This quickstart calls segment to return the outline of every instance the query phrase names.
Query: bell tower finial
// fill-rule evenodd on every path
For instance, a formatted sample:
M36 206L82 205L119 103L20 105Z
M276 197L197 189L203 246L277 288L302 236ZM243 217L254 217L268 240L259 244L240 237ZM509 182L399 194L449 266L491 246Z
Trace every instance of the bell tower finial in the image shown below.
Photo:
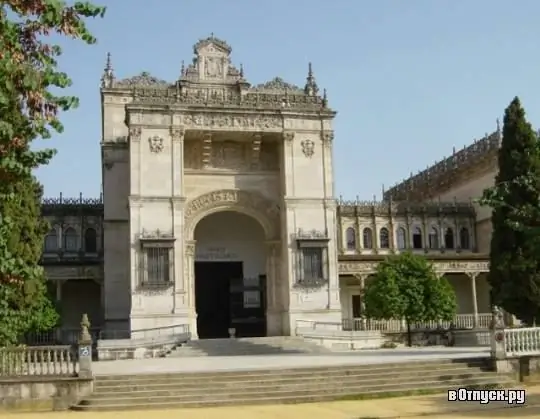
M101 79L101 87L104 88L109 88L113 87L113 86L115 79L113 68L112 66L111 53L109 53L111 52L107 53L106 64Z
M304 90L305 94L309 96L313 96L317 95L319 90L313 73L312 67L312 63L310 62L309 61L308 68L308 75L306 79L306 84L304 88Z

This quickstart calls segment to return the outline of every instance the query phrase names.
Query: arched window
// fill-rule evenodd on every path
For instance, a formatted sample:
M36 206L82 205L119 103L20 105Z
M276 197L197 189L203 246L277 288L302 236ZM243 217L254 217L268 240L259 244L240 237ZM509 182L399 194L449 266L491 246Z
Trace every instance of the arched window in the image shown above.
M91 253L96 253L97 251L97 235L96 230L92 228L88 228L85 232L84 239L84 247L86 252Z
M448 227L445 231L444 240L446 250L447 249L453 249L455 248L454 237L454 232L452 228Z
M407 248L406 232L405 228L401 227L399 227L397 231L397 245L398 249L402 250Z
M373 241L372 230L369 228L364 228L363 231L363 247L366 249L372 249L373 247Z
M464 227L463 226L460 230L460 245L462 249L470 249L470 236L468 228Z
M381 229L379 234L380 242L380 248L382 249L386 249L390 248L389 233L388 229L384 227L382 228Z
M422 249L423 247L422 229L419 227L415 227L413 231L412 242L413 240L413 248L416 249Z
M432 227L429 233L429 248L432 249L438 249L439 247L439 242L438 231L436 227Z
M67 251L71 251L71 252L79 250L78 249L78 237L76 232L74 228L68 227L64 232L64 249Z
M57 232L55 228L53 228L46 236L45 238L44 249L45 252L54 252L58 251L58 237Z
M356 233L354 228L350 227L346 229L346 246L348 250L355 250L356 248Z

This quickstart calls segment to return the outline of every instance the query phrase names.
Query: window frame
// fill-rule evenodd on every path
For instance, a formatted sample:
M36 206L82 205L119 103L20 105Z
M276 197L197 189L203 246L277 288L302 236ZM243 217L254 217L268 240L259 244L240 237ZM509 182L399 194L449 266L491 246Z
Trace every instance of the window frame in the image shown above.
M140 259L138 286L139 288L162 289L172 288L175 282L174 271L174 238L162 238L160 239L140 239L140 244L141 246L139 255ZM167 257L165 272L168 272L166 280L162 279L157 281L153 280L149 281L149 270L150 266L149 261L149 253L165 249Z
M296 258L296 277L294 283L294 287L313 288L320 288L329 282L329 274L328 251L329 238L320 238L316 239L297 239ZM305 264L306 258L306 251L315 250L315 249L320 252L320 260L321 265L319 270L321 274L320 277L307 277L306 274Z

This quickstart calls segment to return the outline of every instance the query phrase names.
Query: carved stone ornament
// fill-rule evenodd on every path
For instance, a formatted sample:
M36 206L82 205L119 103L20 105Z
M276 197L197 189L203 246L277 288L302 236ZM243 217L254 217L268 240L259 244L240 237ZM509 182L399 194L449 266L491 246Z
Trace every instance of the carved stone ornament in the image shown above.
M158 153L163 151L164 147L164 139L161 137L157 136L153 136L148 139L149 143L150 151L154 153Z
M287 90L294 91L304 91L299 87L287 82L280 77L276 77L271 80L261 84L256 85L253 89L262 90L272 90L283 91Z
M206 57L205 62L205 73L208 78L218 78L223 76L223 59L220 57Z
M142 132L142 131L141 127L130 127L129 130L129 136L131 141L136 141L140 140Z
M238 190L220 190L207 193L192 200L188 203L185 210L186 228L189 229L192 220L197 214L204 213L211 209L222 206L231 207L235 206L245 208L261 215L260 221L265 229L267 234L272 236L276 233L279 222L279 209L276 204L255 192L250 192Z
M267 129L281 129L283 124L281 118L276 116L243 116L223 114L209 114L188 114L183 116L183 123L186 127L203 128L201 127L214 128L230 128L262 130Z
M315 143L311 140L307 139L302 141L301 144L303 154L308 158L311 158L314 154Z
M164 80L157 78L153 76L148 72L141 72L140 74L132 77L120 80L115 83L115 87L168 87L170 83Z
M323 135L323 142L326 147L331 147L332 144L334 139L334 133L332 132L325 132Z
M179 141L183 140L185 134L185 130L184 127L180 126L182 127L171 127L170 129L170 133L173 140L174 141Z
M295 133L293 132L286 132L285 131L284 136L285 141L290 142L292 142L293 141L295 137Z

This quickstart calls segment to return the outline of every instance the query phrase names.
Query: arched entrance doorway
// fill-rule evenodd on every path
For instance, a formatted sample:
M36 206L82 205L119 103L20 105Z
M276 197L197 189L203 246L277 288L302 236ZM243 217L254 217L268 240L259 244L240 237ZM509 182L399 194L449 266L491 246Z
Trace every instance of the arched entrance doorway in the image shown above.
M247 215L232 211L222 211L208 215L198 222L194 231L195 247L195 306L197 314L197 332L199 339L229 337L229 328L235 328L237 337L258 336L266 336L266 261L265 232L257 220Z

